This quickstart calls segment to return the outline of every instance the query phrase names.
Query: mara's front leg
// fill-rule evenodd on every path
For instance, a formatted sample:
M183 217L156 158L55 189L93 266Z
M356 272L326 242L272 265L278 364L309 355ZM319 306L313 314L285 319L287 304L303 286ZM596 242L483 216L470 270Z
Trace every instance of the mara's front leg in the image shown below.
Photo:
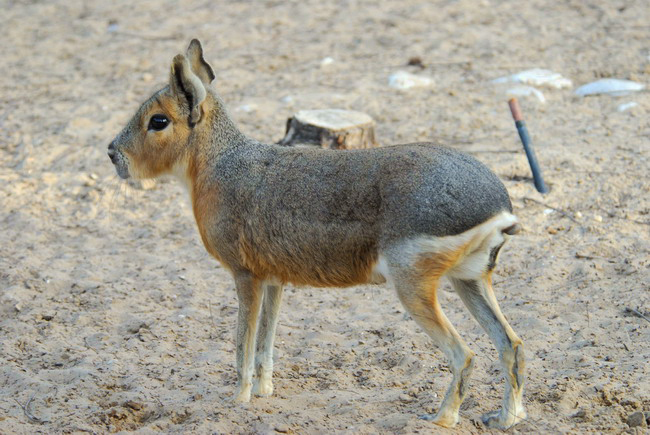
M255 358L257 324L260 312L261 303L263 298L263 291L260 280L256 278L250 272L239 272L234 275L239 304L237 332L236 339L236 350L238 385L238 390L234 399L239 402L246 402L250 401Z
M263 283L264 291L264 299L259 327L255 360L256 377L253 389L254 394L261 396L270 396L273 392L272 376L274 363L273 358L274 343L278 319L278 315L281 303L283 288L280 283L270 281Z

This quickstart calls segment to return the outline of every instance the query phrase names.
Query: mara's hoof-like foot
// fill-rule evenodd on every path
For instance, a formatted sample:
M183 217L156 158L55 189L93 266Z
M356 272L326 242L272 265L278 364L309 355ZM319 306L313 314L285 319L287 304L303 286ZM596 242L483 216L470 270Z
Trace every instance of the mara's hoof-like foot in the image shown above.
M249 388L240 388L232 400L237 403L246 403L250 402L251 396L251 387L247 387Z
M502 409L502 410L487 413L482 416L482 422L486 427L504 430L508 429L524 420L528 416L523 408L516 413L508 412Z
M459 419L458 415L448 414L450 413L444 414L440 413L434 414L427 414L419 416L419 418L426 421L430 421L440 426L448 428L452 428L458 423Z
M253 393L257 396L264 397L268 397L272 396L274 390L272 380L270 379L262 379L255 382L253 388Z

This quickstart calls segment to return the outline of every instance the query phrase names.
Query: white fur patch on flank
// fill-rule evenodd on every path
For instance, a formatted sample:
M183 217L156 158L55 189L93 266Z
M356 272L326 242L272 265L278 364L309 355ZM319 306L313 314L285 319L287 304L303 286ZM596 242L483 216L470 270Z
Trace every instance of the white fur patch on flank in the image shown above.
M388 263L386 259L383 255L379 255L378 259L373 268L371 272L371 276L370 283L375 284L379 284L386 283L390 285L393 285L392 279L389 273Z
M404 240L392 248L398 253L399 262L405 264L413 264L420 258L430 255L453 253L463 249L462 255L447 272L449 276L461 279L479 279L485 272L489 262L491 250L502 244L509 236L502 231L518 222L517 218L510 213L504 211L485 222L465 232L452 236L438 237L422 236L414 239ZM378 269L380 263L378 262L374 269Z

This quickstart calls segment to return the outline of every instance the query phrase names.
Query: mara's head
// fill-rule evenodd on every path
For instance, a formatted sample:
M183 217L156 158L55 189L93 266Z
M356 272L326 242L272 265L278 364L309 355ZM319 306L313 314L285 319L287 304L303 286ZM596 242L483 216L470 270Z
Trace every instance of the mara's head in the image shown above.
M126 126L109 145L108 154L120 178L132 177L136 179L151 178L174 171L176 166L182 164L187 157L187 151L192 133L206 122L206 106L209 94L207 89L215 76L211 67L204 59L200 42L194 38L190 44L185 55L178 54L172 61L169 84L150 97L139 109Z

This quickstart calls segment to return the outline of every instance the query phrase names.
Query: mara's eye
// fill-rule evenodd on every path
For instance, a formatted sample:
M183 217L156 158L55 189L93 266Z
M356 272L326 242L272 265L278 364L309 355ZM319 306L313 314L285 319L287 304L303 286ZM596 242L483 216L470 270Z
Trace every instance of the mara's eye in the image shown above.
M165 129L168 125L170 121L169 120L165 115L160 114L156 114L151 117L149 124L148 129L151 130L159 131Z

